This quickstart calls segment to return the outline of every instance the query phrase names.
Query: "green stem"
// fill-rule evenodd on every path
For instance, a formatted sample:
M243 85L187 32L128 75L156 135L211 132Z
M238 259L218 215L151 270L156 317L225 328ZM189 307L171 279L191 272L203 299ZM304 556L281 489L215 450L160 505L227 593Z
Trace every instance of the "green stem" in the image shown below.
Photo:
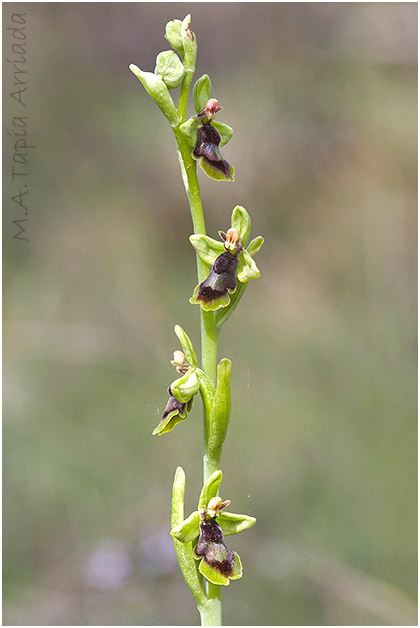
M177 146L177 150L184 184L190 207L194 230L195 234L206 234L205 224L197 173L196 162L191 155L191 149L179 128L174 129ZM218 343L218 328L216 324L214 312L210 311L206 312L200 307L202 369L212 382L216 385ZM210 604L199 608L202 626L222 626L221 586L206 582L206 593ZM220 467L221 447L209 450L209 421L205 407L203 416L204 434L204 483L211 474ZM209 267L197 256L197 272L199 284L205 279L209 271ZM184 109L179 106L177 111L182 115Z

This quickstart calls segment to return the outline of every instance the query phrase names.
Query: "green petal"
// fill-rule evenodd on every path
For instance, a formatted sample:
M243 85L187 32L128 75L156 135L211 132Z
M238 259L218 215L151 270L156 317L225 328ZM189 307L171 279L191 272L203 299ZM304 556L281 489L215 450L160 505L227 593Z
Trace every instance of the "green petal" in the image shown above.
M201 510L202 508L206 508L210 500L218 495L218 491L223 477L223 474L221 470L215 470L209 477L205 483L201 491L198 504L198 510Z
M194 511L191 515L180 524L171 530L170 534L175 538L181 542L186 543L194 541L199 536L200 532L199 523L200 525L200 516L198 511Z
M191 235L189 239L200 259L212 267L217 257L218 257L225 252L223 243L205 235Z
M237 277L240 282L245 283L251 280L260 276L260 272L255 262L248 251L244 250L239 256L238 260Z
M197 367L197 357L192 343L189 337L185 331L179 325L175 325L174 331L178 338L182 347L185 356L189 365L193 367Z
M213 120L211 124L215 127L221 136L220 147L222 147L228 143L228 142L231 138L233 134L233 128L223 123L216 120Z
M236 534L252 527L256 522L256 518L246 515L239 514L228 512L221 512L217 518L217 522L221 528L224 536Z
M211 96L211 82L209 76L206 74L204 74L195 82L193 90L193 94L195 110L197 114L204 108L207 102Z
M239 556L236 552L233 552L234 556L234 562L232 574L230 575L230 579L234 580L239 579L243 576L243 569L240 557Z
M212 165L207 161L202 158L200 158L199 162L200 166L205 173L211 178L215 180L223 181L234 182L235 178L235 170L233 166L229 164L229 171L230 177L227 176L217 168L213 165Z
M194 368L190 368L183 376L177 379L170 384L171 393L176 399L182 403L186 403L198 392L199 388L199 382Z
M264 242L264 238L262 236L258 236L252 240L247 247L247 251L249 252L251 256L255 255L260 249L262 246Z
M183 80L185 73L185 69L183 64L175 52L170 50L168 51L163 51L157 55L156 60L155 74L160 75L169 89L173 89L179 86Z
M187 418L187 413L183 416L180 415L178 410L174 410L168 414L163 421L158 424L152 433L152 435L158 435L160 436L173 430L176 425Z
M214 584L218 585L229 586L229 579L227 576L223 576L217 569L212 567L205 562L203 557L199 566L199 570L202 575L210 582Z
M189 144L193 147L197 144L197 132L198 120L196 116L192 116L187 121L180 125L180 129L186 138Z
M241 206L237 206L232 210L231 223L231 227L235 228L239 233L242 246L245 248L248 241L251 229L251 220L249 215L245 208Z

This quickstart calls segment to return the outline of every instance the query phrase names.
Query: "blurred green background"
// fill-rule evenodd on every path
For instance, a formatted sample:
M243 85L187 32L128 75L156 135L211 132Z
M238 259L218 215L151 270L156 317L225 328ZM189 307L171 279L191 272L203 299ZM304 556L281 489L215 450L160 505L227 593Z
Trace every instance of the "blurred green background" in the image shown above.
M172 327L179 322L199 346L198 309L187 302L196 283L194 252L188 241L191 224L170 127L127 66L132 62L152 71L156 54L169 47L163 36L166 21L191 13L199 48L197 75L208 72L223 110L218 119L235 127L233 139L223 151L238 173L233 185L200 177L209 235L228 227L232 207L243 203L253 218L253 235L263 234L267 241L257 260L263 277L250 285L238 311L222 332L220 354L233 360L233 411L222 462L224 474L222 497L232 499L232 510L256 515L259 525L230 541L245 565L244 578L223 591L225 625L416 625L417 570L416 393L417 11L416 3L4 3L4 28L13 12L25 12L28 42L28 130L33 149L29 163L29 242L14 240L16 209L11 203L11 143L6 135L4 159L4 625L193 625L199 621L194 602L180 575L168 533L171 482L178 463L187 473L186 513L194 509L201 484L201 414L199 401L188 421L160 439L150 435L167 400L166 388L175 376L169 361L178 345ZM16 112L10 64L12 37L4 32L4 121L6 133Z

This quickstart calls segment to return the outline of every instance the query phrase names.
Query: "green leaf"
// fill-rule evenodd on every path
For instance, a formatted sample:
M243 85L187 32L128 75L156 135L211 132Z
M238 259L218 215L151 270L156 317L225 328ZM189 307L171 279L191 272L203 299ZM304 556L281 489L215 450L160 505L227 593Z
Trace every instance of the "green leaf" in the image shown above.
M240 557L239 556L236 552L233 552L234 556L234 561L232 573L230 575L230 579L234 580L239 579L243 576L243 569Z
M249 252L251 256L255 255L261 248L264 242L264 238L262 236L258 236L252 240L247 247L247 251Z
M213 266L215 261L225 250L223 243L205 235L191 235L189 239L196 252L200 259L210 266Z
M184 124L180 125L180 129L186 138L189 144L193 147L195 147L197 140L197 134L198 120L196 116L191 116Z
M224 536L228 536L239 533L243 531L252 527L256 523L256 519L251 516L222 511L217 518L217 522L220 526L222 530Z
M170 44L175 49L179 51L183 51L182 37L181 35L182 21L177 19L167 22L165 29L165 37Z
M213 120L211 124L215 127L220 134L221 136L220 147L222 147L228 143L228 142L231 138L233 134L233 130L232 127L228 126L229 125L223 123L216 120Z
M218 491L223 477L223 474L221 470L217 470L212 473L204 485L201 491L198 504L198 510L201 510L202 508L206 508L210 500L218 495Z
M197 114L204 108L211 95L211 82L209 76L206 74L204 74L195 82L193 90L193 94L195 110Z
M217 369L217 383L213 405L210 417L210 429L209 448L213 449L221 446L225 440L230 416L231 406L231 401L230 380L232 363L229 359L225 358L219 361Z
M237 277L240 282L244 283L249 281L260 276L260 272L255 262L248 251L244 250L239 256L238 260Z
M176 399L182 403L186 403L198 392L200 385L194 368L190 368L183 376L177 379L171 383L170 388L172 394Z
M245 248L248 241L251 229L251 220L249 215L245 208L241 206L237 206L232 210L231 223L231 227L235 228L239 233L241 241L242 246Z
M202 575L210 582L214 584L218 585L229 586L229 578L221 574L217 569L212 567L202 558L199 566L199 570Z
M179 340L183 350L185 356L189 365L196 368L198 363L196 354L192 343L189 337L185 331L179 325L175 325L174 330Z
M211 409L213 405L213 401L215 392L215 388L213 383L210 379L202 370L197 368L196 372L200 383L200 391L205 407L206 412L206 416L209 417L211 412Z
M172 126L176 126L179 121L178 115L174 104L167 87L160 76L150 72L144 72L133 63L129 67L135 76L140 80L147 92L156 103L169 121Z
M171 530L170 534L179 541L183 543L193 542L199 536L200 532L199 523L200 525L200 515L198 511L194 511L190 516L175 527Z
M163 51L158 54L156 60L155 74L160 75L169 89L173 89L179 86L181 83L185 74L185 68L178 56L174 51Z

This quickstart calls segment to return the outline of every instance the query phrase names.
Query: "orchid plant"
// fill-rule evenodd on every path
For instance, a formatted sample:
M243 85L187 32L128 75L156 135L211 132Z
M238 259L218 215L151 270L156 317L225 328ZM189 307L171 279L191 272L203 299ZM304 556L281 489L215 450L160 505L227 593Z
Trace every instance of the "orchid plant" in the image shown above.
M161 419L152 434L161 436L168 433L187 418L192 408L194 397L200 392L203 404L204 454L204 482L196 510L185 519L184 510L185 474L181 466L176 469L172 497L171 532L178 561L185 580L195 598L203 626L221 626L221 587L243 576L241 558L225 544L225 538L252 527L256 521L252 516L231 513L225 510L231 501L221 499L219 492L222 477L220 458L227 431L231 409L230 377L232 362L225 357L218 362L218 338L221 329L239 303L249 281L261 275L253 258L265 240L259 236L250 241L251 221L248 212L240 205L234 207L227 232L219 231L220 241L207 236L197 172L197 162L207 176L217 181L234 182L235 170L220 150L232 139L232 127L215 119L222 108L216 99L211 97L211 82L207 73L200 77L193 86L194 115L187 119L187 105L196 64L197 40L191 29L191 16L187 15L183 20L172 20L166 25L165 36L172 48L157 55L155 72L144 72L134 64L129 67L167 118L175 137L178 157L192 218L194 233L189 239L196 252L198 283L193 290L190 303L199 306L201 327L201 366L188 334L177 324L174 329L182 348L176 350L171 362L179 375L168 387L169 398ZM180 87L177 107L169 91Z

